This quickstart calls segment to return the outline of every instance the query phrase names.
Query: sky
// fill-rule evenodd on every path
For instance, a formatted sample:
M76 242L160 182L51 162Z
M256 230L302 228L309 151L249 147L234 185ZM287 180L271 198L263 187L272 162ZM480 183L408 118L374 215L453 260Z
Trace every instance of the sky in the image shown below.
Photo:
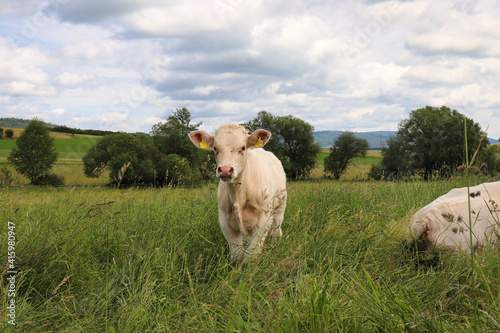
M500 138L500 2L491 0L394 1L248 0L58 0L36 1L0 0L0 117L39 118L54 124L78 128L133 132L149 132L154 124L164 121L178 108L186 107L191 113L193 123L202 122L200 129L212 131L223 123L240 123L254 119L259 111L266 110L276 116L292 115L311 123L315 130L396 131L399 123L409 117L410 111L427 106L447 106L478 122L484 131L489 125L488 137Z

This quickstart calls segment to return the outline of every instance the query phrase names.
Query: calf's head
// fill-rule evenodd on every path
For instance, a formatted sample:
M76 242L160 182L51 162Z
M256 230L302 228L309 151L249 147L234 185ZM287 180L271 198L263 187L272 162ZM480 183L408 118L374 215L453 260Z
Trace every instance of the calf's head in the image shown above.
M189 134L190 138L195 145L200 148L213 150L215 155L216 163L217 167L216 172L217 177L224 181L233 181L239 177L245 168L247 159L247 154L249 149L259 148L265 145L271 137L271 133L265 130L259 129L254 131L250 136L245 128L237 125L228 124L220 127L216 130L213 136L204 131L194 131Z

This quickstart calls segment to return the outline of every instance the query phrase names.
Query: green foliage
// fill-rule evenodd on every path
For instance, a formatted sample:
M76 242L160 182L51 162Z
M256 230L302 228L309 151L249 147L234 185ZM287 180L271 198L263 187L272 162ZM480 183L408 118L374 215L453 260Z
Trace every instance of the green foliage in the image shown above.
M7 186L11 185L12 181L12 173L4 164L1 168L0 166L0 185Z
M125 134L125 133L106 135L93 146L83 158L85 175L95 177L108 167L110 171L110 184L124 186L134 185L173 186L187 183L191 184L204 178L208 178L213 175L213 167L214 161L213 154L197 149L190 140L188 134L201 124L190 124L191 115L187 109L178 109L165 122L154 125L151 132L152 136Z
M15 169L30 180L31 184L35 184L37 179L46 175L57 159L57 154L54 148L53 143L54 139L50 135L50 131L46 124L39 120L35 119L31 121L17 140L16 145L12 150L8 160L13 164Z
M42 176L37 178L33 184L33 185L48 186L63 186L64 184L64 179L62 176L55 174L46 174Z
M484 153L485 157L485 160L487 164L487 170L490 172L496 172L496 173L500 172L500 144L495 144L497 145L492 145L488 146Z
M479 125L471 119L465 117L460 113L445 106L438 108L428 106L424 108L412 110L409 118L400 122L397 136L388 141L388 147L382 149L384 170L393 177L404 177L415 174L421 175L426 180L430 179L436 174L447 176L465 161L465 151L464 146L466 141L470 152L475 152L483 134ZM479 150L479 162L483 159L482 155L488 143L484 141ZM464 136L464 118L467 123L467 141Z
M167 186L172 185L183 184L187 181L194 181L197 176L193 175L188 161L180 156L176 154L169 154L167 155L162 155L157 163L157 169L158 171L157 180L160 185Z
M169 155L174 154L186 160L193 170L196 170L198 174L204 179L208 179L213 177L215 168L215 158L212 152L200 149L193 145L189 137L189 133L198 129L201 123L191 124L191 113L185 108L175 110L172 115L168 117L167 121L163 123L159 123L153 126L151 132L155 145L160 153L160 158L159 163L161 164L166 160ZM163 176L165 170L164 166L159 166L158 169ZM164 183L170 183L170 179L160 179ZM197 178L196 172L192 172L192 176Z
M315 143L313 134L314 128L306 122L298 118L291 116L274 116L270 113L266 111L260 111L256 118L248 122L242 124L250 133L258 129L264 129L269 130L272 134L271 140L266 144L265 149L274 153L282 163L287 177L293 179L303 179L309 177L311 171L316 164L316 157L320 150L320 146Z
M335 179L339 179L344 171L346 171L348 167L352 162L353 158L358 157L364 157L369 147L368 141L365 139L356 138L352 132L346 131L336 138L333 145L330 149L330 154L325 158L324 165L324 172L334 174Z
M368 173L368 178L371 179L378 181L382 180L384 177L384 170L385 170L382 164L381 163L377 163L372 165L369 172Z
M411 144L402 136L397 135L387 140L387 147L382 149L382 153L383 159L381 163L373 166L369 173L369 177L376 180L387 179L389 180L394 179L398 179L410 177L415 172L411 164L413 154Z
M167 121L154 125L151 131L151 136L155 139L155 144L161 153L166 155L174 153L189 159L197 149L192 143L189 138L189 133L192 131L197 130L201 123L191 124L191 113L185 108L175 110L171 116L168 117Z
M67 127L68 126L56 126L51 129L52 132L66 133L69 134L94 135L97 136L102 136L110 134L114 134L116 132L111 131L95 130L90 130L92 129L85 130Z
M6 128L5 133L6 138L12 139L14 135L14 131L11 129L7 129Z
M4 129L2 128L0 128L0 139L3 139L4 131Z
M143 135L137 136L125 133L107 135L101 138L87 153L83 158L84 168L85 175L89 177L98 177L102 171L109 167L110 173L110 184L116 185L127 186L135 184L153 184L155 180L155 176L154 163L158 157L158 152L151 138ZM128 167L124 168L125 164Z

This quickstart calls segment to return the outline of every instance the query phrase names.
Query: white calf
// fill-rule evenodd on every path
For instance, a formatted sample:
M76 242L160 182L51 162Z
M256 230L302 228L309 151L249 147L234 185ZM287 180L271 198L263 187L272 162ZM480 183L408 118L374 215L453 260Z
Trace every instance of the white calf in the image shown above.
M192 141L197 147L214 150L217 168L216 174L220 181L218 190L219 223L229 245L233 261L243 260L246 256L259 252L268 233L272 235L282 235L281 226L286 205L286 176L281 163L275 155L260 148L266 144L271 137L271 133L265 130L257 130L249 136L246 129L240 126L230 124L219 127L215 132L213 136L204 131L194 131L189 134Z

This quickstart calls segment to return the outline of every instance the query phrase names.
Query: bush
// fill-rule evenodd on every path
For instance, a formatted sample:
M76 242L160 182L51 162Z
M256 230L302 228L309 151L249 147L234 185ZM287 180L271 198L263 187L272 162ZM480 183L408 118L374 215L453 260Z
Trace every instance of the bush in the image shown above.
M9 129L5 130L5 136L10 139L12 139L14 135L14 131L12 129Z
M33 183L33 185L52 186L63 186L64 184L64 180L63 176L55 174L47 174L37 178Z
M500 145L496 144L498 145L492 145L488 146L485 153L485 157L487 165L487 170L491 173L496 172L500 172Z
M373 164L368 174L369 179L373 179L379 181L383 179L384 179L385 168L384 167L381 163Z
M162 156L157 164L157 169L159 173L157 177L157 183L161 186L175 186L188 183L192 183L201 179L201 174L197 173L197 172L190 168L189 163L186 159L176 154L169 154Z
M121 187L133 185L143 185L152 184L155 179L154 161L157 159L158 152L151 138L143 135L135 135L124 133L105 135L91 148L83 158L84 166L84 172L87 177L95 177L99 176L101 172L107 168L110 170L110 185L118 185Z
M0 184L5 186L9 186L12 182L12 174L10 170L5 166L2 166L0 169Z

